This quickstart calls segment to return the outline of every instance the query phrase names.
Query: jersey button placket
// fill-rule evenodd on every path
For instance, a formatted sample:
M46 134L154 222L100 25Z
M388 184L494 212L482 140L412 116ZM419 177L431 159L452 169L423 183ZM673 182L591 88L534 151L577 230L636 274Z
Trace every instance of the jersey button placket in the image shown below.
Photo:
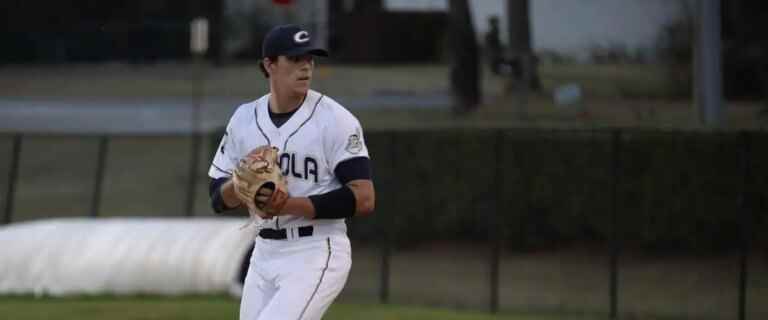
M274 140L272 146L280 148L281 146L281 142L282 138L279 129L276 128L274 132L273 133ZM274 229L280 229L280 218L279 216L274 218L275 225ZM278 150L278 161L280 159L280 155L279 154L283 152L283 150ZM282 165L279 166L282 168Z

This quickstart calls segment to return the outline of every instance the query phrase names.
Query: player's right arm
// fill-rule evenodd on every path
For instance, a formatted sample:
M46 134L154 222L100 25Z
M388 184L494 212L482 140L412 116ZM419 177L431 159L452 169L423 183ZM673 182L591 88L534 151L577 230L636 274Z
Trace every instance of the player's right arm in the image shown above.
M220 213L240 207L241 202L235 193L234 186L231 178L220 178L216 179L212 179L209 188L209 194L211 198L211 204L213 209L216 213Z
M233 180L232 180L231 175L212 179L209 186L209 194L211 198L211 204L213 209L216 213L220 213L238 208L242 205L242 202L236 193ZM251 151L246 157L251 157L261 153L258 148ZM262 196L262 201L267 201Z
M232 173L236 165L239 153L238 146L235 140L236 121L238 112L237 110L227 125L226 131L222 138L212 162L208 173L211 178L209 186L209 193L211 206L215 213L220 213L241 207L241 203L235 193L233 182L231 181Z

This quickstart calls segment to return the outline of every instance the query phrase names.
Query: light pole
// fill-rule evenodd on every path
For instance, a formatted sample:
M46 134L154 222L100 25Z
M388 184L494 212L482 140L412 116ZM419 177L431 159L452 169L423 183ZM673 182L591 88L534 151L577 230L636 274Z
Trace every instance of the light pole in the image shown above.
M201 107L205 94L204 90L205 74L204 56L209 47L208 35L209 25L207 18L198 17L192 20L190 24L190 50L194 60L194 86L195 84L194 100L191 117L191 137L189 173L188 174L189 179L187 189L185 212L186 216L193 216L196 198L196 191L198 172L200 147L202 142Z
M698 12L696 42L695 96L700 122L707 127L718 127L723 125L723 96L721 22L721 0L698 0Z

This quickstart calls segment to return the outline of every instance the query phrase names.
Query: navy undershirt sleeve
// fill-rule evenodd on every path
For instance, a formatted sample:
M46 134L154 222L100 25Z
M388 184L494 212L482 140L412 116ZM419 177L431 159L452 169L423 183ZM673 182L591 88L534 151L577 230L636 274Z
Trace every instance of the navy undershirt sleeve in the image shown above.
M356 199L354 193L346 184L351 181L360 179L371 180L372 175L370 161L367 157L356 157L340 162L337 166L334 171L337 178L343 185L339 188L323 194L308 196L315 209L315 219L342 219L354 216L356 209Z
M349 183L349 181L361 179L368 180L372 180L372 171L369 158L365 157L356 157L354 158L348 159L341 162L335 168L334 172L339 181L343 184Z
M227 182L230 178L220 178L216 179L211 179L209 186L209 194L211 202L212 209L217 213L221 213L225 211L233 209L226 206L222 198L220 189L223 184Z

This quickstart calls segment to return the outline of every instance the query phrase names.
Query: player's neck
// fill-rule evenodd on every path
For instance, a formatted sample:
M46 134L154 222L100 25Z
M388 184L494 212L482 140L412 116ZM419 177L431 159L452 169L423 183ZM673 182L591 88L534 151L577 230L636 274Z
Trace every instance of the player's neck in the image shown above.
M285 113L293 111L300 107L304 100L307 94L297 94L293 92L282 92L273 89L271 90L270 99L269 97L270 102L269 106L273 113Z

